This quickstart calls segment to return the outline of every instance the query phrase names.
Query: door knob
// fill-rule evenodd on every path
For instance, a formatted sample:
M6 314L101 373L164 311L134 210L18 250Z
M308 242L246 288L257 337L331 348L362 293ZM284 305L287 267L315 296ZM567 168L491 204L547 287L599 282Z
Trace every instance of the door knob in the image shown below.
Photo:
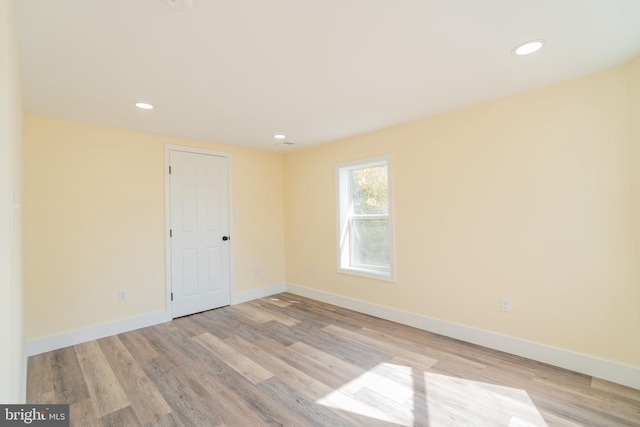
M223 236L222 239L224 241L230 240L230 236Z

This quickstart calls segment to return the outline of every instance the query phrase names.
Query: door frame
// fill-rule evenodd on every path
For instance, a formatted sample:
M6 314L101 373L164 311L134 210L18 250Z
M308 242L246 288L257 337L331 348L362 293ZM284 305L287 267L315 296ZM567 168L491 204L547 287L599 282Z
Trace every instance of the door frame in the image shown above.
M227 152L212 150L180 145L165 144L164 166L165 184L165 259L166 269L165 273L166 277L166 308L170 319L173 319L173 307L171 297L172 284L171 279L171 253L170 230L171 207L170 178L169 170L170 162L170 151L178 151L199 154L211 155L226 158L228 162L228 187L229 233L232 237L229 242L229 288L231 300L234 293L234 230L233 211L232 154Z

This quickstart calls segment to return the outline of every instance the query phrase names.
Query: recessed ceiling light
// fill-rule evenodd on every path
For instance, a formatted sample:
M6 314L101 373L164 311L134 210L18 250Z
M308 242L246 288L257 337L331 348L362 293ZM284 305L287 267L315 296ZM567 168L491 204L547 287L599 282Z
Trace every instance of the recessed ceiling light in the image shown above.
M272 138L279 139L277 140L285 139L286 137L286 135L280 134L276 134L272 136L274 137Z
M526 42L519 45L513 49L512 53L519 56L526 55L533 53L537 51L543 47L545 43L544 40L532 40Z
M135 106L141 109L150 110L154 108L154 106L150 104L142 102L137 102L136 101Z

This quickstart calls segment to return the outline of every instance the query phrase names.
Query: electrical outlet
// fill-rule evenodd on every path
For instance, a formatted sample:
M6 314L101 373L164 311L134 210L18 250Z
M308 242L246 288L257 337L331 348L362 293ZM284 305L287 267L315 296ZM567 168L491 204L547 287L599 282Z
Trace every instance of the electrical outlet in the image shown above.
M310 272L311 276L315 276L316 272L315 266L314 268L313 265L310 269Z
M260 276L261 272L260 268L258 267L254 267L253 271L253 275L256 277Z
M501 298L501 308L503 312L510 313L511 311L511 302L509 298Z
M119 301L126 301L127 299L127 294L126 290L120 290L119 293Z

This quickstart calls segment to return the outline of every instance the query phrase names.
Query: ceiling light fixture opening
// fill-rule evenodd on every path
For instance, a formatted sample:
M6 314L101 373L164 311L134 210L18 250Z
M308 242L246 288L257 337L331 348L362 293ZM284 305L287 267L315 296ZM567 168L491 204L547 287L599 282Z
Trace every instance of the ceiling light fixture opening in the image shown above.
M194 0L166 0L166 3L170 6L175 10L179 12L184 12L189 10L193 8L194 2Z
M294 143L296 142L288 141L285 141L281 142L277 142L273 145L275 146L280 147L290 147L296 144Z
M154 106L151 104L143 102L137 102L136 101L135 106L141 109L149 110L154 109Z
M286 137L286 135L282 134L277 134L273 135L273 138L279 140L285 139Z
M517 46L513 49L512 53L519 56L527 55L535 52L539 50L544 46L545 42L544 40L539 39L535 40L528 41Z

